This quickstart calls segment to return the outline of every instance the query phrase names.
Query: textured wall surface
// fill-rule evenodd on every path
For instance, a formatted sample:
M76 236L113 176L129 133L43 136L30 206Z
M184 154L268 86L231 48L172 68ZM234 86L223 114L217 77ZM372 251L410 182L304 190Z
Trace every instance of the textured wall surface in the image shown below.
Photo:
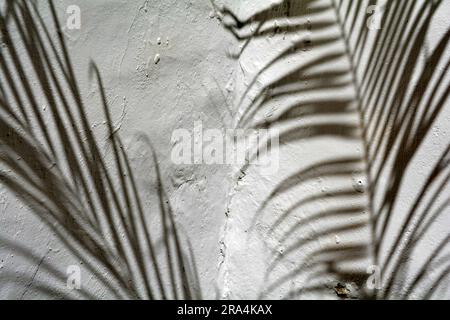
M164 238L157 215L159 203L152 154L146 139L151 141L162 176L162 186L166 192L184 248L192 260L193 286L207 299L361 298L366 292L367 267L381 263L373 258L373 212L383 212L383 190L390 190L393 173L403 171L399 188L387 192L395 195L393 222L383 232L386 236L378 256L383 262L396 238L430 173L449 143L450 104L446 100L422 138L416 153L400 152L413 160L401 167L386 161L385 167L394 166L393 170L381 171L377 181L382 188L370 191L372 169L376 173L380 155L387 149L402 150L397 142L371 151L372 141L383 140L376 128L363 126L378 115L377 111L361 116L359 101L365 101L367 106L386 105L397 98L380 91L381 101L371 98L364 100L355 88L355 79L365 80L364 66L371 65L370 44L376 42L376 33L370 33L361 48L353 43L359 39L340 37L353 28L351 22L340 29L339 19L346 19L348 1L341 7L332 7L332 0L284 2L290 5L274 7L262 28L258 29L258 21L239 30L243 34L257 34L248 41L238 41L224 26L231 20L206 0L93 0L59 0L54 2L91 125L107 166L114 166L113 151L103 111L101 93L90 68L91 61L95 63L101 75L115 135L119 134L130 158L154 236L157 255L163 255ZM49 226L35 215L32 208L0 183L0 299L85 298L81 291L66 289L66 273L69 266L80 266L82 287L100 299L115 298L83 260L67 247ZM205 129L234 129L245 116L254 125L266 128L272 124L280 130L279 170L270 173L250 164L244 171L239 165L176 164L171 157L174 129L185 129L191 132L200 121ZM420 243L408 256L409 263L394 283L412 281L421 270L423 262L447 238L450 211L447 205L449 187L444 176L440 193L423 195L417 206L420 210L440 213ZM444 1L433 18L422 45L416 53L415 70L408 83L419 82L422 68L448 30L449 1ZM272 0L229 0L222 2L242 20L268 8ZM65 26L69 5L77 5L81 10L81 29L72 31ZM448 267L448 251L443 250L436 265L427 270L430 279ZM54 130L47 100L37 94L37 103L49 128ZM37 1L43 21L51 25L51 11L45 2ZM354 47L361 51L361 67L356 67L346 53ZM448 280L444 276L434 297L449 297ZM367 150L373 155L372 167L368 169L365 159ZM436 67L449 81L445 64ZM14 44L22 41L17 31L12 31ZM442 61L450 57L448 46L444 46ZM357 26L365 24L366 15L353 22ZM446 89L444 85L433 94L438 97ZM413 232L415 220L403 233ZM395 120L384 129L395 130ZM23 47L18 49L21 57L27 57ZM381 48L390 48L386 38ZM70 168L62 166L61 170L68 174ZM170 273L170 268L163 267L163 274ZM390 62L386 56L377 63ZM418 222L433 221L429 216ZM26 72L32 73L31 67L25 65ZM100 269L100 273L108 277L107 271ZM427 185L431 189L440 189L435 185ZM393 296L401 290L393 288ZM381 112L379 119L388 117Z

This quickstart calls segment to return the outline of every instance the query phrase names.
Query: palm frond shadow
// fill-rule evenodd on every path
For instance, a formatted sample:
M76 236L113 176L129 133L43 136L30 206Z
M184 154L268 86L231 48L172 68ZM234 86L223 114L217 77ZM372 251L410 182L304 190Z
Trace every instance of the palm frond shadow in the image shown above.
M149 141L141 137L153 168L158 214L151 214L144 206L142 198L143 189L139 186L128 154L114 127L100 73L93 63L90 67L90 77L97 84L103 110L109 143L113 152L111 162L107 162L100 150L98 139L94 136L68 51L53 2L47 1L53 25L45 23L34 1L8 0L0 17L0 22L4 47L0 52L1 81L0 86L0 158L2 165L0 181L17 195L31 208L33 213L50 228L65 246L113 297L127 299L201 299L201 293L189 240L178 230L173 212L164 189L156 155ZM33 263L38 259L32 251L1 237L1 243ZM58 288L49 288L47 284L35 282L32 288L48 295L58 292ZM59 284L65 279L61 271L50 265L43 265ZM7 283L13 280L7 271L0 273L0 281ZM84 287L81 296L87 298L95 297ZM62 297L70 297L70 292L62 290ZM48 114L42 107L42 98L48 108Z
M301 287L290 292L285 298L294 298L308 292L319 292L327 290L327 279L357 282L361 288L368 277L365 270L349 272L338 266L343 263L356 262L369 258L381 269L382 289L372 291L363 289L363 298L430 298L442 287L448 284L449 263L445 258L450 237L448 232L433 244L433 250L427 249L426 258L413 262L411 258L430 237L442 217L448 213L449 199L444 195L448 192L450 143L438 147L441 152L440 158L422 169L425 179L415 187L415 192L405 204L404 194L410 192L405 185L409 175L415 174L416 157L423 154L434 125L448 102L449 88L448 70L450 58L447 53L450 30L441 35L433 48L428 49L427 40L432 32L430 28L443 1L389 1L382 5L381 1L314 0L298 1L285 0L272 7L263 10L246 19L240 19L228 8L215 8L221 12L225 26L239 41L245 41L244 49L248 48L250 42L277 30L298 32L300 38L279 53L258 71L238 101L237 125L255 128L281 128L280 146L297 141L311 140L323 136L361 142L364 150L362 157L332 158L304 168L281 182L262 204L254 220L262 219L266 208L273 200L294 188L304 185L316 178L340 177L349 179L361 173L367 181L367 187L363 190L345 185L336 190L318 194L310 194L299 200L276 219L268 231L273 234L297 211L301 211L306 206L330 199L337 204L337 208L315 212L299 220L279 236L280 243L288 247L282 252L275 250L267 272L267 280L279 263L295 252L301 252L314 241L323 241L332 234L342 238L369 228L371 243L356 242L351 245L326 245L305 256L305 262L267 285L261 297L265 296L308 271L315 270ZM290 67L287 72L267 81L262 78L268 71L276 74L277 67L290 58L301 56L307 42L312 55L306 56L302 64ZM368 17L367 8L373 4L384 8L380 30L372 30L367 26ZM311 221L334 220L332 227L324 228L308 237L302 229ZM341 117L353 114L359 121L349 123ZM281 98L290 98L290 105L282 107ZM294 17L303 17L307 23L298 22ZM276 112L266 112L275 104ZM284 27L279 25L284 18L286 22ZM369 220L360 218L369 214ZM243 33L251 28L253 33ZM330 116L335 116L336 120L330 121ZM289 237L294 243L287 242Z

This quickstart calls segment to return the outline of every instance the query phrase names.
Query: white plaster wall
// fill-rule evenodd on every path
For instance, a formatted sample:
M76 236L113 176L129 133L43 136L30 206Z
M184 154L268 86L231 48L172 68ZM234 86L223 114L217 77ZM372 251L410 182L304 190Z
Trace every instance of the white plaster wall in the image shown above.
M304 291L319 270L311 265L309 254L321 249L345 247L354 244L365 244L368 248L367 257L335 266L341 271L355 271L363 273L372 263L369 252L371 237L369 226L370 214L361 185L367 182L358 163L349 169L352 173L343 176L315 177L302 183L298 182L263 205L284 179L315 164L335 159L362 158L364 149L360 139L338 138L331 135L285 141L280 148L280 171L268 174L251 165L243 176L237 166L176 165L170 159L172 131L179 128L193 129L195 121L200 121L209 128L233 128L236 122L226 114L229 107L237 116L264 85L330 51L343 49L343 42L315 47L315 42L331 34L340 34L338 28L331 27L322 33L317 31L270 35L253 40L237 60L229 56L239 51L239 44L222 26L209 1L201 0L128 1L124 0L61 0L54 3L60 17L64 17L67 6L75 3L82 9L82 30L65 30L65 35L93 126L93 131L104 143L106 157L110 156L97 86L88 78L89 62L94 61L100 70L116 128L126 144L135 165L140 185L144 190L154 176L148 154L136 141L136 135L146 134L154 145L163 174L163 180L181 233L190 242L199 276L202 298L212 299L301 298L337 298L335 290L338 280L325 275L317 285L326 288L319 293ZM15 281L5 281L0 288L0 299L37 299L47 297L39 291L38 283L51 284L65 292L65 281L51 278L42 266L49 264L64 274L68 265L79 265L80 261L66 250L60 240L12 193L0 185L0 273ZM421 173L436 160L449 141L450 108L448 102L406 175L397 210L401 212L410 205L410 196L419 192L416 185L426 178ZM349 85L324 92L309 92L276 99L256 115L254 119L269 119L285 108L299 101L321 98L351 99L356 92ZM284 129L331 121L353 126L358 134L359 115L353 105L346 115L326 115L288 122ZM242 104L240 98L259 71L278 54L306 36L310 36L311 46L273 65L265 71ZM442 215L433 236L423 243L413 257L418 260L447 234L450 210L446 206L447 214ZM269 0L227 0L226 4L242 18L268 6ZM446 1L428 41L431 48L447 30L450 4ZM98 298L112 298L90 272L82 267L83 285ZM333 12L327 11L317 15L307 13L295 22L306 25L310 22L334 20ZM352 213L302 223L310 216L343 208ZM345 58L319 67L323 71L349 67ZM30 249L37 258L34 262L24 260L14 243ZM349 232L340 232L337 228L350 222L364 226ZM148 196L147 209L155 209L154 188L144 192ZM286 211L294 207L292 213L272 230L274 225ZM45 4L38 2L45 19L50 20ZM326 195L343 192L338 199ZM330 229L329 234L319 237L321 231ZM450 292L443 290L441 297L449 297ZM361 287L357 285L353 294L357 296ZM160 61L155 65L154 56L160 55ZM78 292L72 292L73 297L81 297ZM293 21L281 19L280 24ZM59 297L49 292L51 298Z

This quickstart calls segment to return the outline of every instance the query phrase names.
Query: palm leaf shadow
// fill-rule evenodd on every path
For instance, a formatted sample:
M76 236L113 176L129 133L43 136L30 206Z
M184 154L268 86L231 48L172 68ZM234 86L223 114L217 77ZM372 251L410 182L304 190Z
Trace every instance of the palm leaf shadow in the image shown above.
M322 136L360 141L364 147L363 158L332 158L303 169L282 181L262 204L255 219L261 219L267 206L277 197L316 178L328 178L338 176L350 178L356 173L363 174L368 184L364 194L360 190L346 187L323 194L311 194L299 200L274 221L269 232L273 233L296 211L300 211L304 206L332 199L340 206L302 218L279 237L282 244L286 243L287 248L281 252L274 250L274 256L267 273L267 278L280 262L292 253L304 250L307 244L324 239L333 233L343 237L365 226L370 228L371 243L355 243L344 248L337 245L319 249L307 255L304 264L269 283L263 297L309 270L317 270L299 290L293 290L284 298L296 298L307 292L319 292L327 290L327 284L320 281L330 276L338 281L353 281L362 287L368 276L365 271L350 273L338 267L339 263L355 262L368 257L381 269L382 285L381 290L364 292L362 296L370 298L409 298L419 296L429 298L442 286L446 286L450 265L446 263L445 254L450 234L439 240L423 262L415 262L419 269L406 279L406 275L413 268L409 258L430 236L433 229L448 208L449 200L445 195L449 179L449 144L445 144L440 158L432 163L425 173L429 176L417 188L418 193L401 211L399 204L407 174L413 172L414 158L422 152L434 124L445 107L449 95L448 70L450 60L447 54L450 31L442 35L434 48L422 60L430 28L443 1L388 1L385 5L380 30L371 31L367 24L367 8L374 5L382 6L380 1L313 0L300 2L284 0L245 19L240 19L228 8L217 8L224 18L224 25L239 41L246 41L244 48L253 40L275 31L272 26L284 30L277 23L284 18L288 19L284 29L299 33L300 39L277 55L258 71L239 100L237 125L255 128L285 127L289 123L294 124L280 135L280 145L301 140L309 140ZM301 54L306 40L318 53L301 65L291 68L277 79L264 82L261 78L266 72L275 70L283 61ZM287 107L268 117L256 117L265 112L272 101L312 92L320 93L320 97L303 96ZM304 238L302 228L312 220L336 219L338 225L333 228L320 230L311 238ZM355 114L359 120L358 124L337 121L333 122L307 123L308 119L325 115L341 115ZM336 89L343 89L352 87L353 94L330 97ZM334 12L335 20L322 20L314 15L325 12ZM366 223L355 223L354 219L366 212L371 215ZM306 27L290 17L305 17L309 23ZM361 198L366 198L366 205L359 207L355 204ZM286 242L287 238L299 239L292 244ZM252 33L244 33L246 29L254 29ZM432 278L427 277L437 269ZM332 45L341 44L338 49Z
M155 179L154 183L157 193L159 212L156 223L151 223L142 201L142 192L138 186L128 154L114 127L100 73L93 63L90 68L91 79L97 83L107 128L108 142L113 152L111 165L106 162L91 128L83 100L53 2L47 1L53 26L45 23L35 2L8 0L0 17L2 36L5 47L0 53L0 67L1 71L0 94L1 113L0 118L0 158L5 170L0 171L0 181L22 199L32 210L58 237L65 246L115 298L164 299L200 299L201 294L191 249L188 240L180 234L163 184L155 153L147 140L146 145L151 156L148 160L154 164ZM36 255L17 244L2 238L2 242L31 262L36 263ZM48 265L47 270L59 283L65 279L59 270ZM36 284L32 287L44 294L51 294L52 290L46 283ZM47 122L45 112L40 105L40 99L44 99L51 117ZM1 281L7 282L12 281L7 272L0 274ZM93 298L92 293L82 291L82 297ZM156 242L161 243L160 249L154 246ZM161 241L156 240L161 235Z

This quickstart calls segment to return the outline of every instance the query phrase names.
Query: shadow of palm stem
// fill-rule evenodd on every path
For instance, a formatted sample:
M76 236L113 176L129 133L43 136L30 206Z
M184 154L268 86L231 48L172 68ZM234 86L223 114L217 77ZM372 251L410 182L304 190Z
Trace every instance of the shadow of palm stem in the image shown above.
M149 213L142 201L142 191L138 186L128 154L113 124L102 79L96 66L91 63L90 70L91 79L97 83L104 115L109 144L113 152L111 161L107 162L92 131L78 82L57 16L53 1L47 1L52 27L44 20L34 1L7 0L0 16L2 36L5 46L0 52L0 142L0 159L2 166L0 181L28 205L34 214L52 230L70 253L77 258L104 288L115 298L130 299L200 299L201 295L191 248L187 240L183 240L179 233L163 184L155 153L148 143L156 178L154 183L159 201L159 217ZM36 256L30 251L2 237L1 242L31 262L36 263ZM45 283L36 283L33 288L48 296L59 291ZM47 270L59 283L65 280L56 266L46 265ZM0 281L10 283L11 279L6 272L0 274ZM83 287L82 297L93 298L93 294ZM154 247L161 235L163 240L161 249ZM42 100L48 108L48 112L42 108ZM70 293L62 291L62 297L68 297Z
M251 42L280 30L297 32L299 37L277 53L257 72L238 100L238 125L256 128L288 128L280 133L280 147L299 141L312 141L322 136L360 141L364 151L361 158L325 160L298 171L280 183L262 204L253 223L263 219L270 204L294 188L304 187L309 181L318 178L325 179L337 175L350 178L357 171L365 176L367 187L364 194L344 186L325 194L308 194L280 215L269 228L272 235L297 212L302 212L307 205L319 204L325 200L340 204L335 210L310 212L310 216L299 218L286 234L277 235L281 245L287 248L281 252L274 250L274 259L266 275L267 289L260 297L266 296L281 286L298 278L310 267L318 269L298 289L290 291L286 298L296 298L307 292L323 292L330 277L338 281L350 281L353 277L363 290L362 297L387 299L392 298L430 297L448 284L448 263L443 262L448 248L448 232L444 232L426 251L425 258L413 260L408 258L422 256L423 248L443 217L448 217L449 200L445 195L449 189L449 143L438 146L440 154L421 169L425 178L417 180L412 192L407 184L416 173L418 157L423 155L430 146L429 137L448 103L450 58L448 54L449 27L441 34L435 36L432 48L426 45L432 31L431 27L442 7L442 1L374 1L323 0L301 1L284 0L271 7L267 7L242 20L228 8L217 8L224 18L224 26L239 40L245 40L247 49ZM366 211L371 215L366 224L370 233L370 243L356 243L342 251L339 245L325 247L332 257L324 260L321 247L305 257L305 263L284 276L274 274L275 280L269 281L271 273L284 260L289 260L289 254L303 251L306 243L314 241L325 242L331 232L343 237L356 232L351 218ZM337 267L338 262L354 263L368 256L380 270L382 287L377 290L364 290L365 270L351 274ZM333 218L342 230L321 229L309 238L302 229L312 220L324 220ZM339 120L310 124L309 119L333 115L337 118L354 113L359 123L354 126ZM311 55L303 55L304 61L299 64L291 64L287 71L277 72L278 68L293 58L302 57L305 41L309 39ZM383 9L379 28L373 28L368 24L373 20L367 10L373 6ZM354 93L336 97L336 89L343 90L350 87ZM366 206L359 208L354 202L363 196L367 198ZM283 107L281 101L288 98L289 106ZM302 16L306 23L294 18ZM317 94L309 99L312 92Z

